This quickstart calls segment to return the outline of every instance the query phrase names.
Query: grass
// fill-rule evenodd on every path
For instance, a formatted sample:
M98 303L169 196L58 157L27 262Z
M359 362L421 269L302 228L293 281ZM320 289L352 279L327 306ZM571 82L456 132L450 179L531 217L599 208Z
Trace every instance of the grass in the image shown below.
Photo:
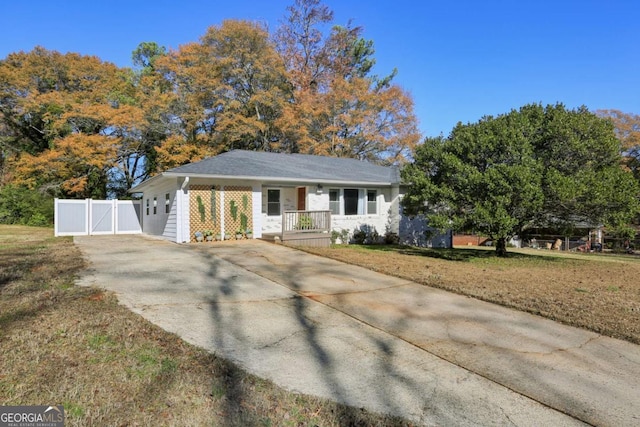
M114 296L98 289L74 286L76 275L85 267L81 255L70 238L54 238L50 229L0 225L0 361L0 405L64 404L67 426L121 425L200 426L204 425L245 426L382 426L411 425L406 421L353 408L322 399L286 391L267 381L248 374L232 364L189 344L153 325L118 304Z
M433 249L386 245L363 246L355 245L336 245L331 248L307 248L309 252L367 268L376 271L513 308L640 345L640 258L634 256L551 252L544 250L511 250L507 258L496 257L493 250L482 248Z

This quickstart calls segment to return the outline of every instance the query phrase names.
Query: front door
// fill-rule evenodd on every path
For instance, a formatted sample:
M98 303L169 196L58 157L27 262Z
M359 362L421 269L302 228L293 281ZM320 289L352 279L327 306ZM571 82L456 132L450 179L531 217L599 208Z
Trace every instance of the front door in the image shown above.
M306 187L299 187L297 190L297 210L302 211L302 210L306 210Z

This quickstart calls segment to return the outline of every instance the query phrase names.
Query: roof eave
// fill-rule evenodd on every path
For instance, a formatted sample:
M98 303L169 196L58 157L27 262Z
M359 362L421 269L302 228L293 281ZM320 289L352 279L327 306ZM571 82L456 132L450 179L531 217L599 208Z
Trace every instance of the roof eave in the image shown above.
M129 189L127 192L131 194L136 193L140 193L144 191L144 189L152 185L157 181L162 178L165 174L166 173L161 173L159 174L154 176Z
M389 181L358 181L336 180L322 179L304 178L275 177L261 176L251 176L235 175L231 176L225 175L194 173L186 173L164 172L162 176L199 178L228 180L251 181L257 181L279 183L307 183L329 185L348 185L371 186L391 186L400 184Z

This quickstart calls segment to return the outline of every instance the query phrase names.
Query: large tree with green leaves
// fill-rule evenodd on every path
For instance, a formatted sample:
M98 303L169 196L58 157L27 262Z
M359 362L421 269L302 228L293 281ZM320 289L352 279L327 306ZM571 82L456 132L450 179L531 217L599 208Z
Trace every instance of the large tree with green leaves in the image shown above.
M432 226L442 229L471 229L491 237L497 244L497 255L506 255L506 242L513 236L535 227L565 228L579 223L622 227L640 210L638 185L629 172L621 168L620 144L609 121L598 117L583 107L572 111L558 104L549 106L529 105L496 117L486 116L476 123L458 124L448 137L427 138L415 151L414 161L402 170L403 180L409 184L403 203L407 213L425 213Z

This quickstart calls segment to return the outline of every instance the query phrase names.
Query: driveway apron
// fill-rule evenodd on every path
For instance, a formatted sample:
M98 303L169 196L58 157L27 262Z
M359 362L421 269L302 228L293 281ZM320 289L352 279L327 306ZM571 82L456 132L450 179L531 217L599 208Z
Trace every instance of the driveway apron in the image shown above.
M587 424L619 426L640 424L640 391L636 384L640 374L640 347L560 324L545 319L402 280L281 246L258 241L214 244L180 245L140 235L77 237L75 241L91 264L79 284L97 286L116 292L121 303L152 322L287 389L326 397L357 407L403 416L423 425L578 425Z

